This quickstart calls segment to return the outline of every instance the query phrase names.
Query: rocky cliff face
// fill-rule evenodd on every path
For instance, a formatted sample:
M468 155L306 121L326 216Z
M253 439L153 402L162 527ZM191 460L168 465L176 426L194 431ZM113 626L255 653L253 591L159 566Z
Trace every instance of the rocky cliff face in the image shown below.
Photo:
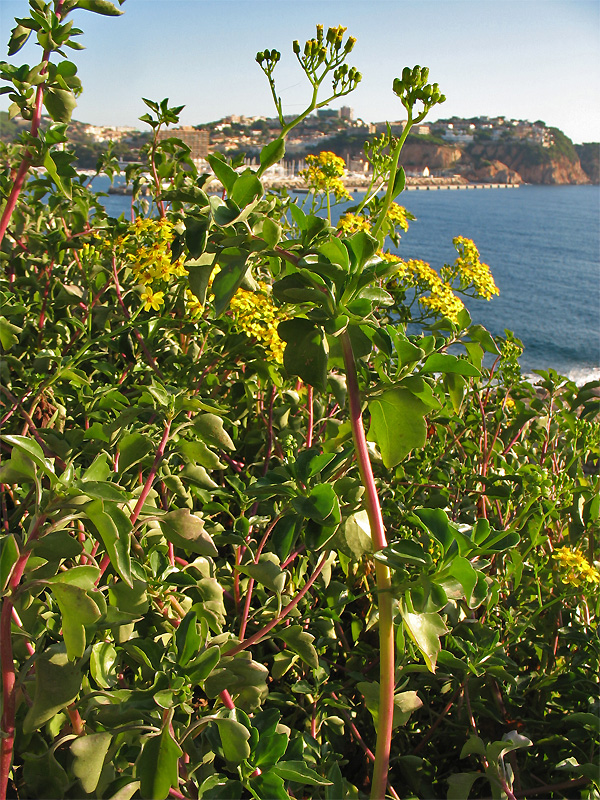
M449 169L461 159L462 154L462 150L456 146L446 145L440 145L430 142L411 141L409 137L403 149L401 159L403 167L413 170L423 170L426 166L430 169Z
M564 155L551 155L539 147L525 143L516 142L500 143L475 143L466 149L463 158L476 164L482 161L499 162L518 174L526 183L539 184L585 184L590 183L590 179L584 171L578 158L572 160Z
M597 146L591 145L579 146L572 158L563 154L551 153L537 145L519 141L474 143L465 147L439 144L433 142L414 140L409 137L402 153L402 163L406 170L420 171L427 167L431 170L452 170L460 174L470 181L517 184L524 182L534 184L587 184L600 182L600 171Z
M600 184L600 144L596 143L586 143L579 145L574 145L579 157L582 168L593 184Z

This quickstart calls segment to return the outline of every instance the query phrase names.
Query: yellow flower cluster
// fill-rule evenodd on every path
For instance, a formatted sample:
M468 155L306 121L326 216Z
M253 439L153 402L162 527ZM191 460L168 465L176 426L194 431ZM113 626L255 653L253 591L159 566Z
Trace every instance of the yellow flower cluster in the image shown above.
M479 252L473 241L463 236L453 238L453 244L459 254L452 268L454 274L459 276L464 286L473 286L477 296L490 300L493 295L499 294L499 290L495 284L488 265L481 262Z
M448 317L452 322L457 322L459 313L465 308L462 300L454 294L450 285L442 280L438 274L430 265L423 261L415 259L411 259L407 261L400 260L399 269L394 279L406 287L413 287L422 291L428 291L430 295L419 297L419 302L422 307L434 314Z
M387 219L397 227L399 227L406 232L409 226L408 219L414 219L413 215L408 213L406 209L396 203L392 202L386 214Z
M260 292L252 292L239 288L231 301L231 308L237 325L245 332L247 336L254 339L264 347L270 354L271 358L279 363L282 363L285 346L277 331L278 323L286 318L275 305L270 297L268 285L263 282L259 283Z
M563 583L578 586L582 584L588 584L592 586L600 583L600 572L588 562L586 558L579 552L571 550L567 547L563 547L553 553L553 558L558 561L560 570L564 573L561 579Z
M312 155L306 156L307 169L299 173L309 187L320 192L333 193L338 201L352 198L342 181L346 167L344 159L329 151L323 151L318 156Z
M371 229L371 225L367 219L363 216L349 212L341 216L336 227L345 235L350 235L358 231L364 231L369 232Z
M146 310L158 311L163 304L166 290L171 282L188 274L184 266L185 256L183 255L173 262L171 256L171 247L174 237L173 224L165 218L158 219L138 217L130 226L128 231L116 240L116 254L125 259L132 270L136 280L143 286L142 301Z

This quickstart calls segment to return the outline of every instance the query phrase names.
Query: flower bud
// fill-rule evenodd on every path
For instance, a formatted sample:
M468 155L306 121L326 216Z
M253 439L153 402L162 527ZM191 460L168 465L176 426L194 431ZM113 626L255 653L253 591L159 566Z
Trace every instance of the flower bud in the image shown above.
M412 78L412 74L410 68L406 67L405 67L402 72L402 80L405 84L409 84L410 83Z
M429 68L425 67L424 66L421 70L421 74L420 79L423 84L427 81L429 73Z
M320 44L323 40L323 25L319 23L316 27L317 33L317 40L318 40Z
M347 41L344 49L346 54L350 53L354 46L357 40L355 37L350 36Z
M262 63L265 58L265 53L263 52L258 52L256 56L256 59L257 63L262 64Z
M404 81L396 77L393 82L393 91L396 95L401 96L405 89L405 85ZM404 70L403 73L404 76Z
M293 52L297 55L301 54L300 53L300 47L299 42L298 40L294 40L293 43Z

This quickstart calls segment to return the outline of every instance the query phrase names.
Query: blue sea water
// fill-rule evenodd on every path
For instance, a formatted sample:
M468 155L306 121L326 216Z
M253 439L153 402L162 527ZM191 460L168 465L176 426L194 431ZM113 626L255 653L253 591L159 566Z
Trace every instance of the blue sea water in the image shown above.
M525 349L520 361L524 372L552 368L578 381L600 379L600 188L596 186L526 186L515 189L478 189L447 191L407 191L397 200L418 218L403 236L397 251L402 258L419 258L437 269L457 256L451 241L457 234L473 239L479 249L482 261L489 264L501 294L490 301L468 300L467 305L474 322L481 323L495 335L510 329L523 342ZM105 205L111 215L130 214L131 197L113 195L106 198Z

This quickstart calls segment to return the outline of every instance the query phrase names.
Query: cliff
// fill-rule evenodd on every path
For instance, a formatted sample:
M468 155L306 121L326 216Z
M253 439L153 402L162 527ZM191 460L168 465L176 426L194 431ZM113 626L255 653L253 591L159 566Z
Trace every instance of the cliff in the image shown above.
M572 150L563 151L555 147L547 148L528 142L512 141L501 142L473 143L466 148L461 163L467 172L477 169L484 161L502 164L506 168L519 175L524 182L534 184L586 184L591 182L590 178L583 169L578 156L572 144Z
M579 158L582 168L589 178L592 184L600 184L600 143L585 143L580 145L574 145Z

